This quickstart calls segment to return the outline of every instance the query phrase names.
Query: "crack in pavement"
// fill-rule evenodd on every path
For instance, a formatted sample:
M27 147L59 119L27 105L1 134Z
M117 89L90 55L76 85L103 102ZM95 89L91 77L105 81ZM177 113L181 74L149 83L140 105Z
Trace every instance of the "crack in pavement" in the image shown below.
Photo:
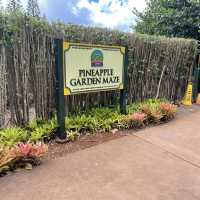
M148 139L142 136L140 136L136 133L137 134L131 134L131 136L137 137L137 138L158 148L170 154L174 157L178 158L178 159L183 161L195 167L200 169L200 157L193 153L188 150L185 150L177 148L176 146L169 143L163 142L161 140L155 139Z

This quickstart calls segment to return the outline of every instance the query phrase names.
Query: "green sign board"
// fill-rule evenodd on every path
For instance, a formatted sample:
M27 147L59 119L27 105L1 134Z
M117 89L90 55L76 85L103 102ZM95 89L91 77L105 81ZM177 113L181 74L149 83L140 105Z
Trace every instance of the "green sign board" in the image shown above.
M55 47L55 58L56 80L56 93L57 115L58 125L57 136L58 142L64 142L66 138L65 129L65 100L64 96L76 94L94 92L114 90L120 90L120 109L121 113L126 114L126 93L125 91L127 79L128 53L128 49L124 47L118 46L91 45L87 44L70 43L66 42L61 39L54 39Z
M125 47L115 46L94 45L74 43L63 42L63 46L64 56L63 54L64 62L64 95L69 95L83 93L103 91L114 90L120 90L124 89L124 67L125 51Z

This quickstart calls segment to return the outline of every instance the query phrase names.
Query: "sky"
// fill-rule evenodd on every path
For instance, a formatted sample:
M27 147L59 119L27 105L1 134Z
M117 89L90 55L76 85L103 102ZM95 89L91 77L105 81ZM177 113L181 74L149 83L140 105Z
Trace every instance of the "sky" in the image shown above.
M81 24L81 25L92 26L107 27L105 28L118 29L124 31L131 31L130 26L135 23L135 18L132 12L134 7L141 11L145 10L145 0L38 0L42 15L45 14L48 19L52 21L58 19L66 23ZM24 7L26 7L27 0L21 0ZM4 6L8 0L3 0Z

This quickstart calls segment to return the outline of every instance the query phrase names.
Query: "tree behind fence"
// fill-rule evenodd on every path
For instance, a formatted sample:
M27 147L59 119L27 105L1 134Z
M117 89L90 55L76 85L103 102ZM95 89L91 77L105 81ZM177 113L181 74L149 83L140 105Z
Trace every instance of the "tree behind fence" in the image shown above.
M128 86L127 90L128 98L128 103L149 98L162 97L175 101L182 99L187 83L190 78L192 73L197 42L193 40L172 39L124 33L105 29L93 28L85 28L77 26L69 25L61 29L66 40L72 42L82 42L86 43L118 45L128 46L129 51ZM53 38L57 34L50 34L39 28L35 29L30 25L21 25L20 30L12 35L12 41L9 46L0 44L0 113L0 126L10 123L23 126L33 118L50 119L55 111L55 81L54 48ZM82 107L95 106L103 106L115 103L118 96L118 92L103 92L99 93L85 94L71 96L66 98L67 106L69 110Z

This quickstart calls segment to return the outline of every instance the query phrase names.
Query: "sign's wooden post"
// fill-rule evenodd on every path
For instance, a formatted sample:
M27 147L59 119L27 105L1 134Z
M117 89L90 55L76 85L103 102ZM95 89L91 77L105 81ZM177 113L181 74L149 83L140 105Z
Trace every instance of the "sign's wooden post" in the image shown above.
M127 88L128 78L128 47L125 48L124 64L124 73L123 82L124 86L123 90L120 90L120 110L121 114L127 114L126 107L126 98L127 94L126 96L127 89L126 86Z
M59 140L64 140L66 139L65 126L65 119L64 96L64 88L63 69L63 40L61 39L56 39L54 40L55 44L55 56L56 74L56 95L57 113L57 119L58 123L57 138Z
M64 142L66 138L65 129L65 113L64 96L79 94L84 93L105 91L120 90L120 109L121 113L126 114L126 88L128 77L127 79L128 56L128 48L120 46L96 45L89 44L71 43L58 39L55 39L55 58L56 62L57 98L57 118L59 127L57 134L58 142Z

